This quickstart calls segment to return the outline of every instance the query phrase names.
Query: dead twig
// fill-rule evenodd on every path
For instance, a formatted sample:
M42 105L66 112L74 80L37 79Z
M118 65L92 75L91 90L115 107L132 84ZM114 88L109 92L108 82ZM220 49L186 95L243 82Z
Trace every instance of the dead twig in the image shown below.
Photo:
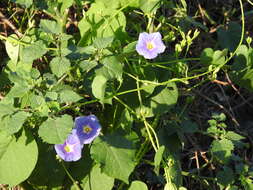
M23 34L19 32L17 28L7 19L1 11L0 12L0 20L2 20L2 22L9 26L15 33L20 39L23 35Z
M202 94L199 92L195 90L193 91L198 94L200 96L212 103L217 106L221 109L224 110L225 113L229 115L232 120L236 125L238 128L239 124L237 121L230 112L231 111L229 111L222 105L208 97L203 94Z

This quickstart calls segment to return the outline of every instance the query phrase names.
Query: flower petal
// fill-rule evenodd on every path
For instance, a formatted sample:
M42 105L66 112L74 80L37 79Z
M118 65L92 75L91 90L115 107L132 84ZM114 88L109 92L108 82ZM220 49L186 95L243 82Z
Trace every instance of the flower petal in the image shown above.
M144 56L144 58L148 59L152 59L158 56L159 53L163 53L164 52L166 47L162 41L162 37L160 33L158 32L153 33L149 34L145 32L141 33L139 35L138 41L136 46L136 50L140 55ZM154 47L151 49L147 47L148 42L149 43L152 43Z

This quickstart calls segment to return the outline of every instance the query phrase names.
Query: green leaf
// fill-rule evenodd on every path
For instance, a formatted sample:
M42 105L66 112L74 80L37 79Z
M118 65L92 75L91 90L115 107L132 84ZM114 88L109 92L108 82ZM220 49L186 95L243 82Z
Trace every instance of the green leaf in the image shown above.
M176 187L178 187L182 186L182 178L181 169L181 165L180 161L179 156L175 156L177 155L173 153L171 153L169 151L167 161L168 162L167 165L169 167L166 167L166 171L169 176L170 176L171 182L171 183L175 184Z
M37 59L42 57L47 51L46 46L43 42L44 41L40 40L38 41L37 41L28 46L22 47L20 51L21 51L20 53L20 57L21 59L24 63L28 62L28 63L32 62Z
M114 39L114 37L108 37L104 38L98 38L94 40L93 45L95 47L98 49L102 49L107 47L112 44L112 43Z
M26 131L26 132L23 131L22 135L16 140L14 139L10 142L8 147L4 154L3 155L0 160L0 184L8 184L11 186L17 185L29 177L35 166L37 161L38 155L38 150L37 145L33 137L30 132ZM15 171L15 176L14 174Z
M61 33L61 28L60 24L59 24L55 21L45 19L41 19L40 22L40 27L44 32L48 33L57 34Z
M11 0L12 2L17 3L21 5L27 7L25 8L29 8L33 3L33 0Z
M15 63L17 63L19 54L19 50L20 46L19 44L11 41L13 38L16 39L18 39L17 35L13 34L9 36L8 39L10 40L6 40L5 47L6 47L6 51L11 60Z
M217 174L217 180L218 184L223 188L220 189L222 189L228 186L229 185L233 184L234 180L235 180L234 177L234 173L232 169L228 167L225 166L223 171L219 171Z
M245 45L241 45L238 49L236 55L235 60L232 66L232 72L230 72L231 79L237 84L242 87L246 88L251 91L253 91L253 49L246 46Z
M165 151L165 146L162 145L162 147L161 145L155 154L154 161L155 170L157 175L159 175L159 172L160 164L162 160L164 151Z
M244 139L246 138L232 131L228 131L225 135L226 138L233 141L239 141Z
M35 188L38 189L44 189L45 185L48 189L50 189L54 187L62 186L64 182L64 178L66 174L63 168L61 163L56 159L56 153L52 145L48 145L47 143L43 143L40 141L38 141L39 155L38 160L36 166L28 179L28 183L36 185L36 187L40 186L44 187L44 188Z
M58 93L56 92L47 92L45 96L47 102L48 101L52 101L57 100L58 96Z
M128 53L126 54L131 53L132 53L136 51L136 49L137 41L133 41L135 42L132 42L127 45L123 48L123 53Z
M52 59L50 63L50 67L54 75L55 74L58 78L60 77L70 69L70 65L71 65L69 60L67 58L63 57L56 57Z
M10 104L6 104L2 102L3 101L8 98L5 98L5 99L0 102L0 117L3 118L1 117L6 116L10 114L11 114L17 110Z
M176 86L175 83L171 83L166 87L157 87L151 95L145 99L145 103L143 104L147 105L148 108L152 108L150 109L152 110L145 115L147 117L151 117L157 114L162 114L168 111L176 104L178 97L178 91Z
M224 113L216 114L218 113L213 113L212 116L212 118L216 120L217 121L222 122L226 120L226 115Z
M60 101L61 103L70 102L76 102L82 99L82 97L72 90L66 90L68 89L60 91Z
M183 120L181 124L181 128L183 133L194 133L198 131L198 125L194 122L193 122L188 119L184 120Z
M19 84L15 84L11 89L7 95L9 98L19 97L23 97L30 89L29 87L25 85L25 82L23 85Z
M0 131L0 161L2 157L5 153L12 139L12 137L8 135L5 131Z
M232 155L231 151L234 149L234 146L231 140L226 139L222 139L220 140L214 140L212 143L212 145L211 150L213 154L220 162L225 163L225 164L229 162L230 158Z
M133 7L138 7L139 5L139 1L137 0L114 0L112 5L111 0L96 0L96 2L100 2L104 3L104 6L109 9L117 9L123 7L124 7L124 8L128 6Z
M226 29L223 27L218 28L217 32L218 36L218 42L222 49L226 49L225 48L232 52L235 50L238 45L240 41L241 35L241 27L238 23L234 22L230 22L228 25L227 29Z
M227 49L221 50L223 51L218 50L216 51L212 51L214 50L210 48L206 48L206 50L205 48L201 54L200 61L200 62L207 65L213 65L217 66L223 64L225 61L225 57L227 54Z
M11 135L19 131L23 125L23 124L28 116L30 116L30 114L26 112L22 111L21 111L14 113L10 115L6 116L0 120L0 129L6 131L7 133L7 134Z
M243 146L243 142L241 140L245 139L246 138L232 131L228 131L225 135L225 138L231 140L235 146L237 146L239 148Z
M160 6L161 1L159 0L139 0L140 8L145 14L151 14L155 12Z
M139 1L137 0L119 0L120 2L121 7L126 7L127 6L134 7L138 8L139 6Z
M122 80L123 66L115 56L110 56L105 58L101 61L103 65L102 66L102 67L96 70L96 75L103 75L106 79L110 80L115 78L120 81Z
M126 19L122 11L116 10L109 8L105 7L104 3L100 2L97 2L92 4L88 11L85 13L85 17L80 21L78 26L82 37L79 43L79 45L87 44L91 44L92 40L92 39L108 37L113 36L115 36L120 39L124 39L124 35L126 23Z
M59 0L57 1L62 4L61 5L60 11L62 15L63 15L66 9L70 7L73 3L74 0L66 0L68 1L64 0Z
M162 160L164 151L165 150L165 146L160 146L155 155L154 162L155 167L158 167L160 164Z
M100 168L98 164L94 166L93 167L91 171L82 181L82 185L83 189L88 190L101 190L101 187L103 187L103 190L110 190L113 188L114 184L114 178L110 177L103 173L102 173Z
M148 188L146 184L141 181L136 181L138 180L134 181L131 183L131 185L128 190L148 190Z
M100 75L97 75L94 79L92 83L92 92L94 96L103 102L105 97L105 92L107 80L104 76Z
M134 158L135 152L135 151L132 146L132 143L124 138L120 136L114 135L108 135L106 136L100 137L95 140L91 148L91 155L94 160L96 160L96 162L100 163L102 168L102 172L104 172L109 176L119 179L125 182L126 183L128 183L128 178L135 166Z
M42 106L46 103L44 97L37 95L34 94L30 95L30 105L33 109L37 109L38 107Z
M79 65L83 72L88 72L97 66L99 64L95 61L81 61Z
M56 119L48 118L45 122L44 121L40 127L38 132L40 137L46 142L50 144L63 144L66 139L70 133L73 126L73 124L72 117L68 115L63 115L62 117L54 118Z
M243 181L243 185L245 189L246 190L253 190L253 180L249 178L247 178Z
M166 183L166 184L164 188L164 190L177 190L178 189L176 185L174 183L170 182Z
M119 120L119 124L125 131L130 132L132 128L133 122L133 118L129 112L127 108L125 108L122 112Z

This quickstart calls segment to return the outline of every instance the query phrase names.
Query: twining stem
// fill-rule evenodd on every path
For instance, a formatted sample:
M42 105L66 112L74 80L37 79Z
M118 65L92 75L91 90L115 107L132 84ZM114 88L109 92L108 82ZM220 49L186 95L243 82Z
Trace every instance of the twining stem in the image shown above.
M81 189L78 185L77 183L71 175L67 169L63 161L61 161L63 167L66 173L70 179L73 183L76 189L77 190L81 190Z

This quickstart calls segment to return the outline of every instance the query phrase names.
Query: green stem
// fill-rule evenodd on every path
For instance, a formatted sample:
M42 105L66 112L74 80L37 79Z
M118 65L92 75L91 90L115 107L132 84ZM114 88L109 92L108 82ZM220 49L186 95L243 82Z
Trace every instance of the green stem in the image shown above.
M63 161L61 161L63 167L66 173L70 179L73 183L76 189L77 190L81 190L81 188L79 187L77 183L73 178L67 169Z
M132 113L135 115L136 115L135 111L133 110L126 104L116 96L112 97L124 106L126 107L124 108L126 108Z

